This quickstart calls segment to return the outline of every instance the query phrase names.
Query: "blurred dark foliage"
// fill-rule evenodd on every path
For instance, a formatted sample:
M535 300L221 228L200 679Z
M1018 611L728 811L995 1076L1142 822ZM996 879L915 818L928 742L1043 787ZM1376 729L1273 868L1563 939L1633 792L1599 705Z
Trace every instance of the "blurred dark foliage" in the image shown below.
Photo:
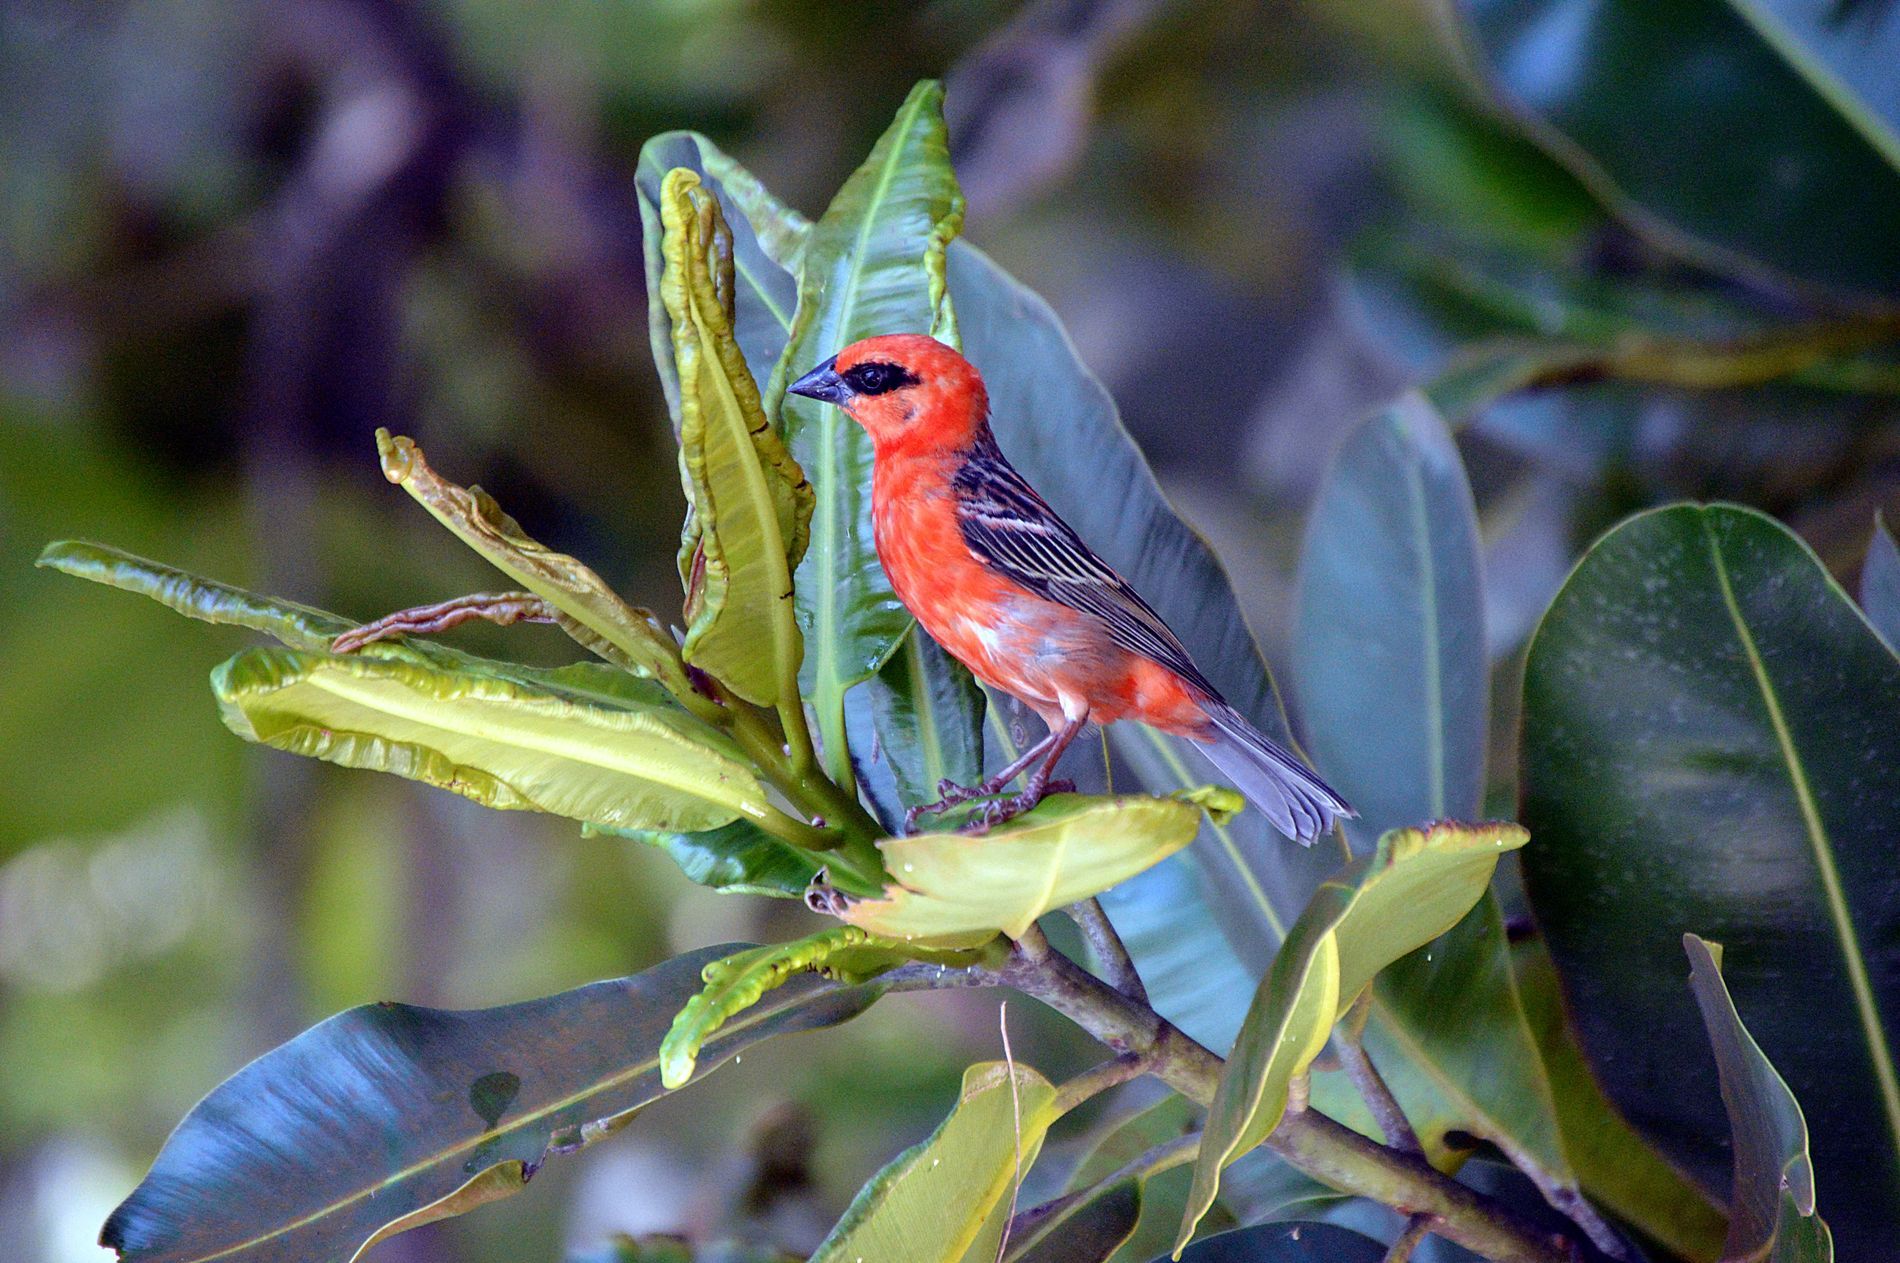
M540 539L590 561L640 604L676 607L672 560L683 497L649 348L633 162L647 136L675 126L704 130L805 213L817 214L916 78L944 74L970 236L1055 303L1187 516L1216 542L1271 656L1279 653L1304 501L1344 427L1477 336L1622 322L1699 333L1827 312L1830 298L1681 251L1618 216L1474 93L1426 5L1283 0L1191 5L1165 0L758 0L309 0L286 6L252 0L17 0L0 8L0 802L0 1256L95 1258L88 1240L175 1120L230 1067L333 1010L381 996L449 1006L498 1003L627 972L694 945L791 931L801 913L688 888L666 862L538 818L491 815L431 792L243 748L221 730L201 681L231 641L159 611L29 569L46 538L83 535L359 617L493 585L479 563L379 478L370 436L378 425L414 435L452 478L487 485ZM749 1232L808 1248L864 1176L937 1119L964 1062L997 1051L987 999L887 1000L876 1020L807 1038L689 1098L666 1099L589 1164L547 1173L565 1186L380 1246L381 1260L540 1258L624 1232ZM1782 515L1843 575L1857 565L1875 506L1895 511L1900 440L1891 371L1882 390L1811 384L1695 392L1604 382L1517 397L1484 412L1464 437L1491 555L1490 631L1502 675L1582 542L1627 510L1677 495L1738 498ZM1089 1053L1022 1001L1018 1049L1054 1074ZM557 632L471 628L465 643L562 660ZM824 1068L848 1056L850 1094Z

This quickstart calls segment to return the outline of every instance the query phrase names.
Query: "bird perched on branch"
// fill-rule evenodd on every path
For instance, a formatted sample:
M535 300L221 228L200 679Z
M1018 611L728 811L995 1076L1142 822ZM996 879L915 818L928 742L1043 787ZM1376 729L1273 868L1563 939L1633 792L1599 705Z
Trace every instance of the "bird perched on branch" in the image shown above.
M1284 833L1308 845L1338 817L1357 814L1296 756L1261 733L1219 695L1153 608L1055 513L1003 455L988 424L988 395L977 369L956 350L926 335L887 335L855 342L799 379L789 391L842 408L868 432L874 444L873 515L877 552L897 596L932 638L986 683L1024 701L1044 719L1050 732L1010 766L976 786L940 785L941 800L923 811L1000 793L1017 775L1034 765L1024 792L989 804L978 820L991 825L1026 810L1050 792L1073 787L1052 779L1057 763L1086 724L1132 719L1189 739Z

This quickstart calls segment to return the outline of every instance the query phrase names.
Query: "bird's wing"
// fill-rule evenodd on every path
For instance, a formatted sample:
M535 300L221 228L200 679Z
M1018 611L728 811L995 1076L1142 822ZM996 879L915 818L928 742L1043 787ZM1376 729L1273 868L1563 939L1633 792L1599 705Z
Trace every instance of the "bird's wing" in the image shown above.
M954 479L957 518L964 542L984 565L1044 598L1100 620L1114 643L1176 672L1213 698L1219 695L1194 664L1184 647L1151 606L1111 567L1096 555L1005 458L987 434L981 439Z

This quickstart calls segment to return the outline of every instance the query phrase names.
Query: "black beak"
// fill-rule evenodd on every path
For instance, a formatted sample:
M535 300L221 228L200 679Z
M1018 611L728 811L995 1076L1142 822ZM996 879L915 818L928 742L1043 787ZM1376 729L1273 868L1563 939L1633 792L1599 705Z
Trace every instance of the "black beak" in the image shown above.
M835 369L836 358L835 354L817 366L788 387L790 393L841 406L850 398L851 392Z

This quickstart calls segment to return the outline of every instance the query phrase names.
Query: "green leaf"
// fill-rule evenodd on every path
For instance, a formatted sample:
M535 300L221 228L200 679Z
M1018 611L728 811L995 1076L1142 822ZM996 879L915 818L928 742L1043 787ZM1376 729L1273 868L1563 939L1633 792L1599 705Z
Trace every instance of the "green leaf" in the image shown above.
M1195 1244L1178 1256L1185 1263L1379 1263L1385 1256L1385 1246L1361 1234L1321 1222L1282 1222L1255 1226L1213 1236Z
M732 744L674 707L558 693L526 682L456 669L414 654L398 656L386 652L338 657L271 648L247 650L219 666L212 679L227 725L246 739L351 767L387 771L456 792L493 808L537 810L612 827L691 830L715 828L743 816L770 828L782 818Z
M988 698L966 670L941 649L921 628L915 626L878 674L864 684L876 739L876 755L889 764L899 807L938 800L938 782L945 779L967 787L983 777L983 724ZM902 813L885 822L893 828L902 824Z
M1477 515L1461 459L1443 420L1422 395L1414 392L1371 416L1348 436L1321 487L1309 515L1301 561L1291 653L1294 687L1307 720L1308 746L1319 768L1361 814L1345 826L1361 848L1406 822L1473 816L1480 808L1484 785L1488 690Z
M797 573L797 609L808 640L800 683L816 714L831 776L841 784L853 784L844 729L844 692L876 672L897 646L912 621L892 591L876 557L870 511L872 456L868 436L838 408L784 394L785 382L862 337L900 331L929 332L955 344L956 328L945 286L945 249L961 224L963 202L949 163L940 84L927 80L915 87L863 165L847 180L802 246L798 309L765 402L817 493L811 547Z
M1895 147L1890 66L1900 54L1900 26L1878 13L1824 16L1820 5L1781 0L1685 0L1674 4L1600 3L1584 0L1457 0L1479 71L1530 127L1533 136L1625 217L1717 266L1758 273L1768 269L1839 289L1892 295L1900 291L1900 241L1885 226L1900 218L1900 147ZM1873 81L1862 70L1881 77L1876 109L1854 90Z
M771 1247L730 1242L697 1243L678 1236L645 1235L638 1237L619 1235L602 1249L569 1255L567 1263L804 1263L803 1259Z
M91 581L143 595L189 617L210 623L243 627L266 634L293 648L324 653L335 637L357 625L342 617L292 602L266 597L213 581L105 545L69 540L47 544L35 564Z
M792 571L806 550L813 503L812 489L768 421L732 329L735 316L733 239L714 198L691 170L682 168L667 174L660 193L665 265L660 284L672 331L682 468L690 502L679 558L688 626L683 655L748 700L765 706L791 699L804 645L791 607Z
M824 855L772 836L750 821L741 819L714 829L694 831L623 830L596 825L587 825L584 831L633 840L665 851L690 880L720 891L802 899L811 882L825 866Z
M1191 1137L1199 1110L1179 1094L1169 1093L1152 1105L1098 1124L1099 1134L1076 1155L1073 1170L1047 1216L1025 1211L1013 1228L1007 1258L1015 1263L1098 1263L1109 1258L1143 1263L1169 1244L1178 1213L1168 1214L1167 1197L1155 1200L1148 1195L1158 1172L1138 1167L1158 1146ZM1191 1161L1192 1148L1170 1159L1175 1163Z
M660 1047L662 1085L673 1090L691 1079L700 1050L714 1033L796 975L810 972L851 984L861 984L899 964L926 956L945 964L970 964L973 953L922 953L902 943L883 940L853 925L830 928L795 942L758 947L705 964L701 976L706 986L680 1009Z
M1489 680L1477 515L1461 459L1444 422L1423 396L1413 393L1374 415L1348 436L1311 509L1302 557L1292 649L1293 673L1317 766L1362 813L1348 830L1366 841L1409 821L1472 817L1480 810L1484 790ZM1552 1090L1522 1009L1497 901L1487 889L1467 917L1440 940L1393 964L1378 980L1365 1039L1396 1095L1434 1149L1450 1125L1492 1142L1552 1196L1576 1190L1577 1181L1561 1140Z
M1565 1150L1594 1202L1683 1258L1701 1261L1717 1259L1726 1230L1726 1218L1716 1200L1653 1149L1610 1102L1590 1070L1565 1017L1556 971L1540 938L1530 938L1512 947L1519 995L1549 1083Z
M627 605L593 570L571 556L548 549L531 538L479 487L464 488L438 477L412 440L378 429L376 438L385 478L400 485L448 529L521 586L548 601L559 611L561 626L582 645L636 674L655 679L678 697L690 693L674 642L661 621L650 612Z
M645 1235L638 1237L619 1235L602 1249L569 1255L567 1263L804 1263L803 1259L771 1247L730 1242L697 1243L678 1236Z
M1380 837L1377 851L1321 885L1292 928L1255 995L1210 1107L1189 1202L1176 1242L1177 1253L1186 1244L1217 1193L1221 1169L1234 1157L1255 1147L1272 1132L1285 1112L1290 1086L1325 1046L1336 1020L1383 968L1455 926L1486 891L1500 855L1527 842L1525 830L1511 824L1465 825L1443 823L1424 829L1395 829Z
M1814 1171L1809 1152L1807 1125L1795 1096L1743 1024L1721 974L1723 947L1687 932L1682 941L1691 963L1690 985L1714 1050L1723 1097L1733 1135L1732 1212L1722 1256L1724 1260L1762 1260L1766 1263L1832 1263L1833 1247L1828 1227L1816 1212Z
M1061 1203L1046 1216L1012 1230L1004 1263L1104 1263L1128 1243L1140 1220L1143 1207L1143 1181L1129 1176L1090 1190L1087 1196Z
M145 1180L108 1220L101 1239L132 1263L230 1263L353 1258L374 1241L516 1192L549 1155L573 1151L619 1128L641 1106L661 1095L658 1047L672 1013L698 988L700 968L730 947L693 952L630 978L590 985L537 1001L459 1013L386 1003L351 1008L241 1069L192 1110L166 1143ZM876 988L843 988L815 979L796 979L722 1029L701 1052L707 1068L770 1036L837 1024L859 1013L876 998Z
M701 134L677 130L652 137L642 148L635 177L642 219L652 351L677 432L680 420L678 371L674 361L672 322L661 292L664 267L661 188L667 174L678 167L693 170L717 197L732 239L734 332L755 383L769 380L783 352L797 300L796 261L812 225L805 218L772 196L752 175Z
M1656 1032L1686 1028L1688 999L1670 980L1680 935L1693 927L1728 944L1728 978L1739 1005L1756 1016L1755 1033L1804 1104L1815 1127L1817 1164L1832 1175L1821 1205L1850 1257L1878 1251L1900 1234L1900 1089L1893 1074L1900 959L1882 947L1900 937L1900 886L1894 875L1891 821L1900 816L1900 664L1801 541L1767 516L1741 507L1677 505L1635 516L1596 542L1553 601L1530 648L1525 672L1521 787L1524 820L1540 840L1523 857L1528 894L1562 980L1585 1052L1611 1098L1669 1155L1715 1186L1722 1177L1720 1109L1713 1090L1680 1081L1681 1050Z
M1265 733L1284 744L1291 741L1276 691L1223 571L1206 543L1173 512L1101 382L1084 366L1061 323L1046 302L969 244L955 241L949 252L949 278L967 353L983 372L991 401L991 424L1004 451L1046 498L1160 613L1223 695ZM1231 996L1251 989L1307 895L1344 857L1335 847L1292 847L1256 812L1222 823L1208 822L1186 856L1143 875L1133 893L1155 891L1154 916L1141 916L1119 890L1107 896L1118 926L1139 918L1147 930L1131 945L1164 1015L1187 1022L1218 1049L1232 1036ZM1130 723L1110 728L1110 740L1130 759L1146 789L1162 793L1202 784L1211 767L1190 743ZM1186 952L1190 939L1202 952Z
M1890 648L1900 653L1900 550L1883 515L1877 511L1860 579L1860 602L1866 617Z
M971 1066L965 1073L956 1107L929 1138L892 1160L861 1191L812 1258L812 1263L854 1263L858 1260L903 1260L908 1263L991 1263L1007 1219L1009 1191L1034 1162L1049 1126L1056 1117L1053 1086L1031 1067L991 1062Z
M840 914L851 923L892 938L970 942L985 941L999 931L1018 938L1044 913L1097 894L1186 846L1196 834L1202 807L1186 800L1140 796L1098 797L1064 794L1050 796L1030 812L983 836L933 832L886 839L877 844L896 883L886 888L884 899L856 901Z

